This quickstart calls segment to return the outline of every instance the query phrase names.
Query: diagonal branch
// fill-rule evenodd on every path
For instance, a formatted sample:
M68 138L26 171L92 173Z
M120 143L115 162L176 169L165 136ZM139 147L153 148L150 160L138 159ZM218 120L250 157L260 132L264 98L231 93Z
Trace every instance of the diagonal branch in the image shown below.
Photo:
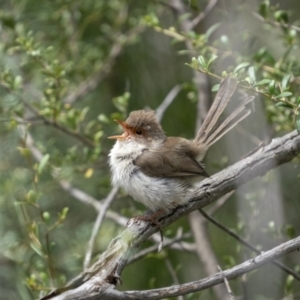
M275 167L291 160L300 153L300 135L295 131L280 138L273 139L271 143L250 156L238 162L230 167L199 183L195 188L190 190L187 196L191 200L184 205L177 207L158 220L161 224L161 228L159 228L141 220L133 219L129 221L127 227L122 234L113 240L107 249L93 266L76 278L76 282L72 282L62 289L55 290L42 299L100 299L104 300L109 299L161 299L167 297L172 297L204 289L223 281L223 275L220 273L209 277L200 281L189 283L175 287L160 289L161 293L157 292L155 297L151 292L118 292L113 289L116 283L120 281L120 275L127 263L129 254L137 247L160 229L168 226L183 216L195 210L202 208L215 201L223 195L246 183L256 177L261 176ZM300 247L300 236L258 256L254 259L247 261L242 264L231 269L223 272L227 279L231 279L257 268Z

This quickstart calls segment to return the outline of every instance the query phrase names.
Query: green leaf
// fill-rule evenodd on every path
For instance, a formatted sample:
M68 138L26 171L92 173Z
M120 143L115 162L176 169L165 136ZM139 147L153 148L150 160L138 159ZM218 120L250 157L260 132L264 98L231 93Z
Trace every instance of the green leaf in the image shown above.
M250 83L253 84L256 80L255 70L253 66L251 66L250 68L249 66L248 72L250 79Z
M297 130L298 134L300 134L300 115L299 113L296 117L295 126Z
M201 67L205 69L206 69L206 62L204 57L200 55L199 57L198 55L198 61Z
M292 108L294 107L290 104L285 102L279 102L275 104L275 106L280 107Z
M260 81L255 83L254 86L255 88L255 86L259 86L267 84L268 84L272 81L269 79L264 79Z
M212 62L218 58L218 56L214 54L212 54L212 55L208 61L207 64L207 69L209 67Z
M293 94L290 92L284 92L274 97L275 99L278 98L282 98L291 96Z
M213 92L217 92L219 90L220 84L217 84L213 86L212 89Z
M267 0L263 1L260 5L259 10L260 15L264 17L265 18L267 18L269 13L270 4L269 0Z
M234 69L233 73L236 74L242 69L250 65L250 63L246 62L240 64Z
M221 25L221 23L217 23L215 24L209 28L206 32L206 34L205 34L208 39L212 33Z
M39 173L37 174L41 174L47 163L50 157L50 156L51 155L48 154L44 155L40 162L38 166L37 172Z
M282 85L282 90L285 90L287 87L287 85L290 79L291 75L289 74L288 74L284 76L282 80L281 87Z

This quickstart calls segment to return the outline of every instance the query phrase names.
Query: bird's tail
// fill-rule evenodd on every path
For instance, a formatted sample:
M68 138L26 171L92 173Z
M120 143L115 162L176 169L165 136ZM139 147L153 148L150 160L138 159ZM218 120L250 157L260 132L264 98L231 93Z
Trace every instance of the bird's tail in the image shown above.
M246 97L233 111L227 118L221 122L218 122L220 116L226 107L232 96L236 88L237 84L237 80L232 77L227 77L221 84L218 92L211 107L208 112L194 140L195 143L205 150L206 150L241 121L249 115L251 111L244 106L255 98L252 96Z

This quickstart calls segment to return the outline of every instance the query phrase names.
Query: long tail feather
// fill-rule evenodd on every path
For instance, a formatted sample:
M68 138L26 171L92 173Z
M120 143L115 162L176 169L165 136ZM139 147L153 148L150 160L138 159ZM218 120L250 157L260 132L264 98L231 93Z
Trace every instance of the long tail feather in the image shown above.
M198 145L205 151L213 144L240 122L244 119L250 114L250 110L246 109L245 105L250 102L255 98L253 97L246 97L242 103L222 122L218 125L217 123L220 116L226 107L237 86L237 80L231 77L227 77L221 84L219 90L211 107L196 137L194 141Z
M214 131L212 135L211 134L205 142L205 143L208 147L215 143L216 142L224 135L240 122L250 114L251 112L250 110L245 108L245 105L250 102L255 98L253 97L247 97L240 106L237 107Z
M212 134L212 131L218 120L218 119L224 110L228 103L236 88L237 84L237 80L231 77L227 77L221 84L219 90L211 107L194 141L198 144L203 143L206 138Z

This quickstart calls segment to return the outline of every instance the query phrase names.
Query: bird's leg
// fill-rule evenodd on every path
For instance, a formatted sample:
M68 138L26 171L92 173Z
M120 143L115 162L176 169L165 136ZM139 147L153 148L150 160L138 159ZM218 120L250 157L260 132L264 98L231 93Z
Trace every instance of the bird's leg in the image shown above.
M166 210L162 208L160 209L158 209L158 210L151 213L150 214L142 215L134 217L134 220L148 221L152 223L153 225L158 227L161 231L161 225L159 221L157 221L157 218L163 214Z

